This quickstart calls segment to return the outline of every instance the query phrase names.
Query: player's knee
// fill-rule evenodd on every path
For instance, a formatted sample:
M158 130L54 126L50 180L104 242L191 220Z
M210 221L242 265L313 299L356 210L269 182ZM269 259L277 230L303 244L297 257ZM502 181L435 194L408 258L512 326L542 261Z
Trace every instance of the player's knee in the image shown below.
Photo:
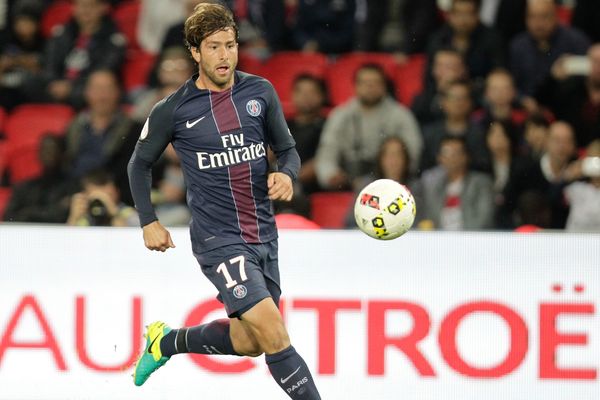
M279 325L280 324L267 328L263 333L262 337L263 339L261 345L263 351L269 354L272 354L281 351L290 346L290 341L288 333L283 324Z
M243 355L250 357L258 357L262 355L264 353L260 347L255 347L251 349L247 349L246 353Z

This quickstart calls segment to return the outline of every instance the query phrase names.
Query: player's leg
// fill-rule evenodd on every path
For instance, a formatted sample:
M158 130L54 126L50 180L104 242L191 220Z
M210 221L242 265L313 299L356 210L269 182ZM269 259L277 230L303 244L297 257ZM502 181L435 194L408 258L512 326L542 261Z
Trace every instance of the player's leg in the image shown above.
M256 339L252 337L247 328L236 318L231 319L219 319L194 327L174 329L161 340L160 347L162 355L169 357L173 355L182 353L236 355L241 355L255 357L263 354Z
M250 246L242 245L232 245L219 248L204 254L195 254L205 275L219 291L218 299L224 303L228 315L232 319L220 319L195 327L175 329L165 336L160 345L164 355L169 356L181 353L245 355L256 356L261 354L260 349L254 339L236 317L251 307L259 300L270 295L263 277L259 261L260 253Z
M312 376L305 362L290 343L289 337L281 316L272 298L270 297L262 300L241 315L241 321L256 340L262 350L266 353L265 359L271 373L276 382L290 398L295 399L317 400L321 398L315 384Z

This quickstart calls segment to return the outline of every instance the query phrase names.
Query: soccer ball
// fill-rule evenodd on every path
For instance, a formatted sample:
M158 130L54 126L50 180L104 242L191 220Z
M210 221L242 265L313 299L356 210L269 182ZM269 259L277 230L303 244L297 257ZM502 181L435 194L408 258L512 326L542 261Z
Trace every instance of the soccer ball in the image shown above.
M414 199L410 191L403 185L395 181L388 179L379 179L367 185L359 194L355 202L354 211L355 219L358 227L365 233L374 238L382 240L391 240L397 238L407 232L413 224L416 212L416 207Z

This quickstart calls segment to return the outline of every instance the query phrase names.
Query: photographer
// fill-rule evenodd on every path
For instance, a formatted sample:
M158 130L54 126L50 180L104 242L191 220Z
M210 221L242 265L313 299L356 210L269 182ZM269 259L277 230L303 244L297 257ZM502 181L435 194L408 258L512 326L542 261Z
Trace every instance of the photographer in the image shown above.
M112 177L103 169L92 171L83 176L81 180L82 191L73 195L71 201L69 216L67 222L68 225L80 226L139 226L139 219L135 209L121 202L119 192Z

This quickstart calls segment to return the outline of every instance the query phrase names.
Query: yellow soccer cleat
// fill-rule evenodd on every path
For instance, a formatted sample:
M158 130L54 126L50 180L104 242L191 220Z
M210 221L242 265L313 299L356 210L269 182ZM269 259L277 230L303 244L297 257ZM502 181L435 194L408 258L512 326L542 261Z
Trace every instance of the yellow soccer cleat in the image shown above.
M167 362L171 357L163 357L160 348L160 343L163 337L169 333L172 329L166 324L164 322L156 321L147 326L147 330L144 336L146 339L146 345L144 350L136 362L133 376L135 386L142 386L151 374Z

